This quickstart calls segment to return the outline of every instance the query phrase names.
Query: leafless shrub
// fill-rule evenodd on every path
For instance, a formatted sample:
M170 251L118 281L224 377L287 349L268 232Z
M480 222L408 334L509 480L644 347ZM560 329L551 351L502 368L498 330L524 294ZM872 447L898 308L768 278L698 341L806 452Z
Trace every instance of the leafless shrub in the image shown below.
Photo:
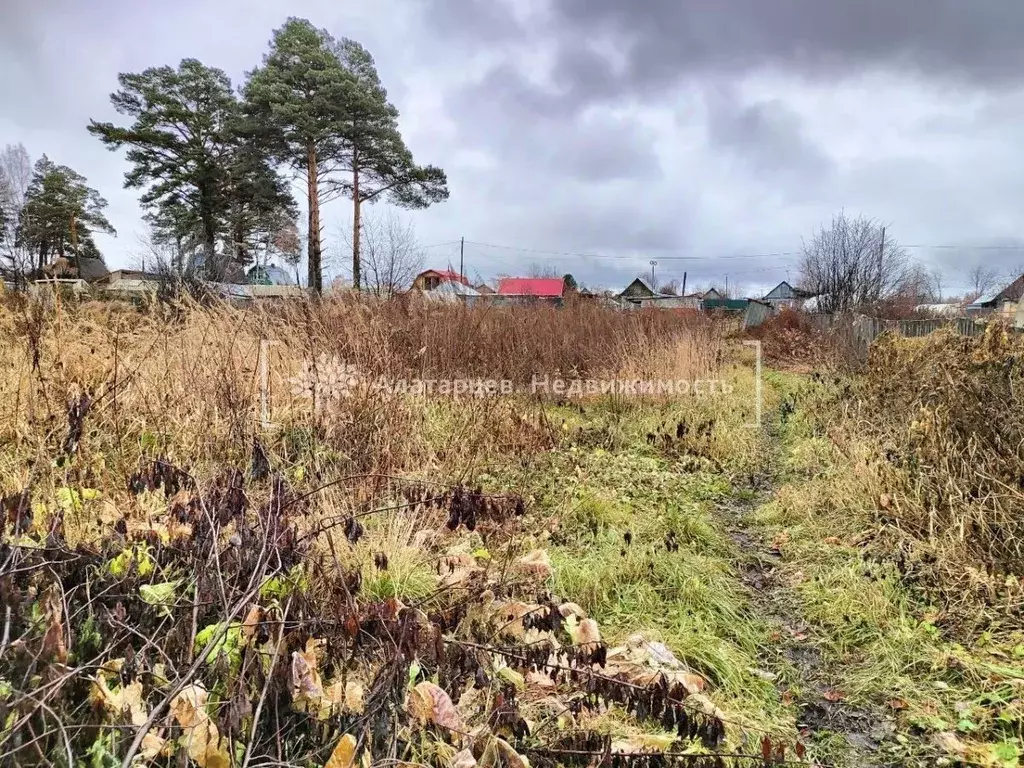
M910 270L907 254L879 222L863 217L849 217L843 212L835 216L828 227L823 226L803 247L800 268L800 283L802 288L818 296L818 311L830 314L847 313L877 304L913 287L914 276Z

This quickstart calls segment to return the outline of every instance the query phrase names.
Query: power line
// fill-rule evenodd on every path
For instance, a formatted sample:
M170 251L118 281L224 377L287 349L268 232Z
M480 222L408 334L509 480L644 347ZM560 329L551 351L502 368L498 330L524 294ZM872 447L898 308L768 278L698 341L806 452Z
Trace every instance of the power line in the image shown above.
M944 244L933 245L923 244L898 244L902 248L929 249L973 250L1008 250L1019 251L1024 250L1024 244L1016 245L966 245Z
M480 242L467 239L465 243L487 248L553 256L580 258L596 258L618 260L632 260L648 258L648 255L621 255L549 250ZM658 260L675 261L698 261L782 257L790 257L800 255L799 251L749 254L738 254L715 256L666 256L658 255Z

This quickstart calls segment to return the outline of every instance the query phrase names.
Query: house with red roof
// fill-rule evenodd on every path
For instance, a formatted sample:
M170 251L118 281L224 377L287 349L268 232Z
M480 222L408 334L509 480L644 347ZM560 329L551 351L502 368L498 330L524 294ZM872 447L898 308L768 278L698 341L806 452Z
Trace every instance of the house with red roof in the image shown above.
M570 291L564 278L538 278L504 277L499 280L498 288L496 294L489 297L490 303L501 305L510 305L540 303L549 303L560 307Z

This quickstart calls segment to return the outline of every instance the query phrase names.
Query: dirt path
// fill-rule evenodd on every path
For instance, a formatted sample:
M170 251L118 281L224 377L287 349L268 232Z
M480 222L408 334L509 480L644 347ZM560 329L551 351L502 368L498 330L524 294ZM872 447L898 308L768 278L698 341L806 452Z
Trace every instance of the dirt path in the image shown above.
M759 507L772 499L771 479L776 473L770 470L753 499L721 505L718 509L720 519L740 554L738 565L741 579L758 614L774 628L772 636L778 643L761 658L761 670L773 680L784 701L794 708L799 733L823 763L846 766L883 766L889 764L878 753L878 746L895 735L895 724L881 712L854 706L844 700L837 670L826 659L822 648L815 638L815 629L805 619L799 593L786 579L792 579L793 569L784 569L779 549L750 518ZM782 442L772 434L772 465L776 465Z

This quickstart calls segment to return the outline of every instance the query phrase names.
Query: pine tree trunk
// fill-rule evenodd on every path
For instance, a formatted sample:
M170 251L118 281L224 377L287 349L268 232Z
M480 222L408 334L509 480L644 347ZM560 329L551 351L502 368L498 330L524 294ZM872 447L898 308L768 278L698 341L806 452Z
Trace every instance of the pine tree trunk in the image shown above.
M203 242L207 279L220 281L222 277L222 270L221 266L218 262L216 252L215 234L212 222L208 218L204 223Z
M73 215L70 224L70 235L71 245L74 255L74 264L77 276L81 279L81 267L77 233L77 220Z
M353 286L357 291L361 289L360 230L361 224L361 204L359 188L359 172L357 160L357 153L353 150Z
M307 278L308 286L314 293L318 294L322 292L320 221L317 156L315 145L309 143L307 151L307 189L308 211L308 274Z

